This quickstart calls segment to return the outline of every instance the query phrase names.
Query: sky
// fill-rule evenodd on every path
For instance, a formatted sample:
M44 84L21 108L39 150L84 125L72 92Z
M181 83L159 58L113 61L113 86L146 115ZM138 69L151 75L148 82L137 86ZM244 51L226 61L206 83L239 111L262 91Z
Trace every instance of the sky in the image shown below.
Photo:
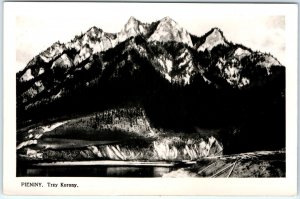
M164 4L160 3L156 4L152 3L148 4L144 3L137 4L131 3L124 4L118 3L36 3L24 5L17 9L16 24L16 71L21 71L33 57L47 48L57 41L64 42L68 42L77 35L86 32L90 27L95 26L102 29L106 32L115 33L119 32L123 27L131 16L132 16L143 22L150 23L161 19L166 16L170 17L189 32L200 37L214 27L220 28L223 32L225 37L230 41L242 44L254 50L258 50L272 54L284 65L285 61L285 16L274 11L279 10L281 7L275 7L271 10L263 6L250 6L246 4L235 5L225 4L220 5L202 4Z

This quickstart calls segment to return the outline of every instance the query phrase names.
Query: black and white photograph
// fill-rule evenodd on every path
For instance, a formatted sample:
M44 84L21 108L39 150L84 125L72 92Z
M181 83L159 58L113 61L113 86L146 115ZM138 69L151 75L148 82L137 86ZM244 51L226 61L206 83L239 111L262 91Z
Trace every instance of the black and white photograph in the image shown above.
M287 134L297 134L296 127L293 132L287 131L288 107L288 80L287 71L294 67L287 52L289 35L287 29L289 19L285 13L276 11L280 6L265 12L269 5L256 5L245 12L248 5L232 4L168 3L73 3L76 10L68 3L32 3L33 13L28 9L15 13L14 26L15 65L11 66L14 76L9 77L14 83L14 113L15 132L8 132L15 135L14 156L14 177L21 181L20 187L51 187L51 180L39 185L39 178L50 179L55 177L73 179L81 178L104 179L191 179L217 178L228 179L261 178L286 179L288 171L287 160ZM78 182L68 183L58 183L59 187L79 187ZM34 180L28 181L24 176Z

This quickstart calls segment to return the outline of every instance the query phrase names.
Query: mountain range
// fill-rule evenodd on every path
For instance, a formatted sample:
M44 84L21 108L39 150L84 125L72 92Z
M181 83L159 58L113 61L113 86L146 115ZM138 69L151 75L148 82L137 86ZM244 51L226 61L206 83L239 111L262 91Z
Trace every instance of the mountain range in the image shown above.
M143 104L149 116L155 124L164 126L168 128L182 128L200 126L239 126L238 128L248 128L250 124L264 125L261 130L272 129L284 129L285 111L285 67L274 57L270 54L252 50L240 44L236 44L226 39L223 32L218 28L213 28L200 37L190 33L169 17L150 23L144 23L131 16L119 33L106 33L102 29L94 27L66 43L56 42L32 59L23 70L16 74L17 88L17 115L18 125L22 126L25 121L65 114L99 110L125 103L136 104ZM279 135L280 143L284 142L284 132ZM280 128L271 125L277 121Z

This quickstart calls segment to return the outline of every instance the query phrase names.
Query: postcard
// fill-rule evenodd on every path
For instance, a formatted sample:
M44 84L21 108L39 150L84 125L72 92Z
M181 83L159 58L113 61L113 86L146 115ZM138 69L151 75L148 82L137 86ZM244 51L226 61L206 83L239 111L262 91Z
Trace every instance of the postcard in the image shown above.
M4 134L3 175L4 193L10 195L225 195L295 195L297 191L297 81L298 8L296 4L168 3L64 2L4 2Z

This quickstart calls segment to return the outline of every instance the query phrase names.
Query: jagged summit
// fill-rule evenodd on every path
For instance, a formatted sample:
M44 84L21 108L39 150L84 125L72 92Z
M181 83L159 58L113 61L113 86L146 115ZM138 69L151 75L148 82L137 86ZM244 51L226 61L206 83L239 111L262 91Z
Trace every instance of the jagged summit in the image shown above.
M141 22L133 16L131 16L128 21L128 23L131 22Z
M95 38L100 37L100 36L103 31L102 29L95 26L91 27L86 33L83 34L85 35L89 35L87 36L91 37Z
M173 20L173 19L168 16L165 17L160 20L162 22L163 21L177 24L177 22Z
M70 49L74 49L78 52L79 52L76 56L74 60L75 65L79 64L80 63L84 60L86 59L93 54L100 52L105 51L115 46L117 42L115 37L112 36L105 32L100 28L93 26L86 32L80 36L68 43L67 44L67 48Z
M227 46L228 44L228 43L224 36L222 31L218 28L216 27L214 28L213 28L203 36L200 42L201 43L196 44L198 53L200 51L210 50L216 46L221 44Z
M172 41L181 42L186 44L192 47L192 41L189 33L183 28L179 25L174 20L169 17L164 17L164 18L160 20L158 25L156 29L152 35L150 36L149 41L158 41L165 42Z
M93 26L86 32L95 31L104 31L100 28L95 26Z
M118 40L119 42L123 42L124 41L130 37L140 35L146 35L147 31L147 24L145 24L141 22L135 18L131 16L128 21L123 28L118 34Z
M151 30L151 25L146 23L143 23L135 18L136 17L131 16L125 25L122 29L117 35L118 39L118 42L122 42L129 38L133 36L134 37L138 35L143 35L141 36L149 37L148 40L151 41L158 41L163 42L174 41L178 42L185 43L192 47L192 43L191 38L188 32L179 25L178 24L178 23L168 16L163 18L159 20L157 25L154 30Z
M65 44L64 44L59 41L56 42L44 51L41 54L40 52L40 57L43 61L47 63L51 61L53 59L57 58L66 48Z

